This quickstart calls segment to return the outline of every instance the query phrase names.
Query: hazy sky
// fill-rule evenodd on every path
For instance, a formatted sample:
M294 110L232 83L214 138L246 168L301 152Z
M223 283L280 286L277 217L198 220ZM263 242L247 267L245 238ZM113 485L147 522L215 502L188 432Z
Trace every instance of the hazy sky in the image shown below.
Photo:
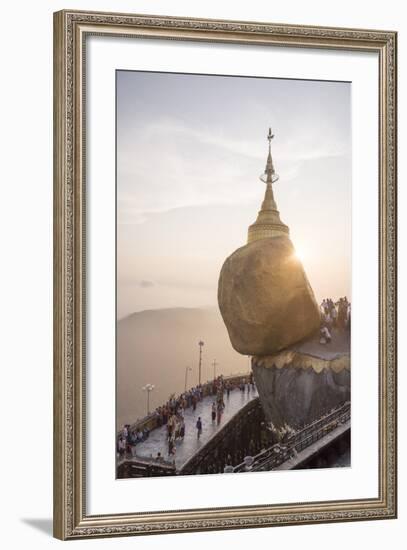
M349 83L171 74L118 71L117 76L117 247L118 318L139 310L173 307L217 306L217 276L226 257L247 241L247 227L255 221L266 187L259 179L266 163L268 126L272 127L275 137L272 143L274 166L281 179L273 186L282 221L290 227L290 236L302 260L317 299L350 295L351 225L351 91Z

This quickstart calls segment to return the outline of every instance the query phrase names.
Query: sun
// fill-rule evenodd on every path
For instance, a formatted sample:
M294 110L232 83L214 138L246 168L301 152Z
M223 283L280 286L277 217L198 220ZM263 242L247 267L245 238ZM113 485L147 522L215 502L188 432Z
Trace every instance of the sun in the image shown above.
M307 258L307 254L304 248L296 248L294 252L294 256L295 258L303 263L306 259Z

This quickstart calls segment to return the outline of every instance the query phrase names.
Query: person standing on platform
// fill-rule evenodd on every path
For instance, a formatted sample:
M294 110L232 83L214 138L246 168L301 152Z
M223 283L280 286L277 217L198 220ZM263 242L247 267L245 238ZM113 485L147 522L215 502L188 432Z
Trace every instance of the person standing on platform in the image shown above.
M183 417L182 417L180 429L180 438L183 439L184 439L185 435L185 421Z
M212 423L214 423L216 418L216 406L215 402L213 402L212 407L211 415L212 419Z
M170 437L169 436L168 445L168 455L170 456L175 455L176 451L175 431L176 430L173 430Z
M124 437L120 437L119 441L118 442L118 452L120 457L122 457L124 455L126 448L126 441Z
M198 417L197 424L196 422L197 434L197 439L200 439L200 437L202 433L202 424L201 417Z

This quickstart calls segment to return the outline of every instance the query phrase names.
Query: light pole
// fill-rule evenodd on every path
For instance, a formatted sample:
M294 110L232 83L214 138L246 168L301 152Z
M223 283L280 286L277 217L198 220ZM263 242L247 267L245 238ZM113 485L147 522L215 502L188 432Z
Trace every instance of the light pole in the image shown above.
M213 360L212 364L214 371L214 381L216 378L216 368L218 364L215 358L214 361Z
M187 382L188 372L193 370L192 369L192 368L188 366L185 369L185 385L184 392L188 391L187 390Z
M150 393L154 390L155 386L151 384L146 384L146 385L142 387L142 390L147 392L147 414L148 416L150 412L149 408L150 402Z
M248 358L248 372L250 375L251 367L251 356L247 356Z
M201 339L198 343L199 347L199 386L201 383L201 377L202 359L202 348L204 345L204 343Z

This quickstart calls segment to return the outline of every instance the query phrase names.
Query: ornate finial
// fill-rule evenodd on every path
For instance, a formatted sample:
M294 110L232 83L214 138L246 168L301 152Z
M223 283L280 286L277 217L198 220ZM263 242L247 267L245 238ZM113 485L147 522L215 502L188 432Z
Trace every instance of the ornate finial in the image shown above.
M271 184L277 181L279 177L275 172L272 159L271 152L271 140L274 138L274 134L272 132L271 127L269 127L269 131L267 137L269 144L268 156L264 174L260 176L261 181L267 184Z
M274 137L270 126L267 137L269 148L265 172L259 177L266 185L266 190L263 202L255 223L250 226L248 232L248 243L252 242L256 240L282 235L288 235L290 229L281 221L273 193L272 183L276 182L279 178L274 169L271 153L271 141Z

